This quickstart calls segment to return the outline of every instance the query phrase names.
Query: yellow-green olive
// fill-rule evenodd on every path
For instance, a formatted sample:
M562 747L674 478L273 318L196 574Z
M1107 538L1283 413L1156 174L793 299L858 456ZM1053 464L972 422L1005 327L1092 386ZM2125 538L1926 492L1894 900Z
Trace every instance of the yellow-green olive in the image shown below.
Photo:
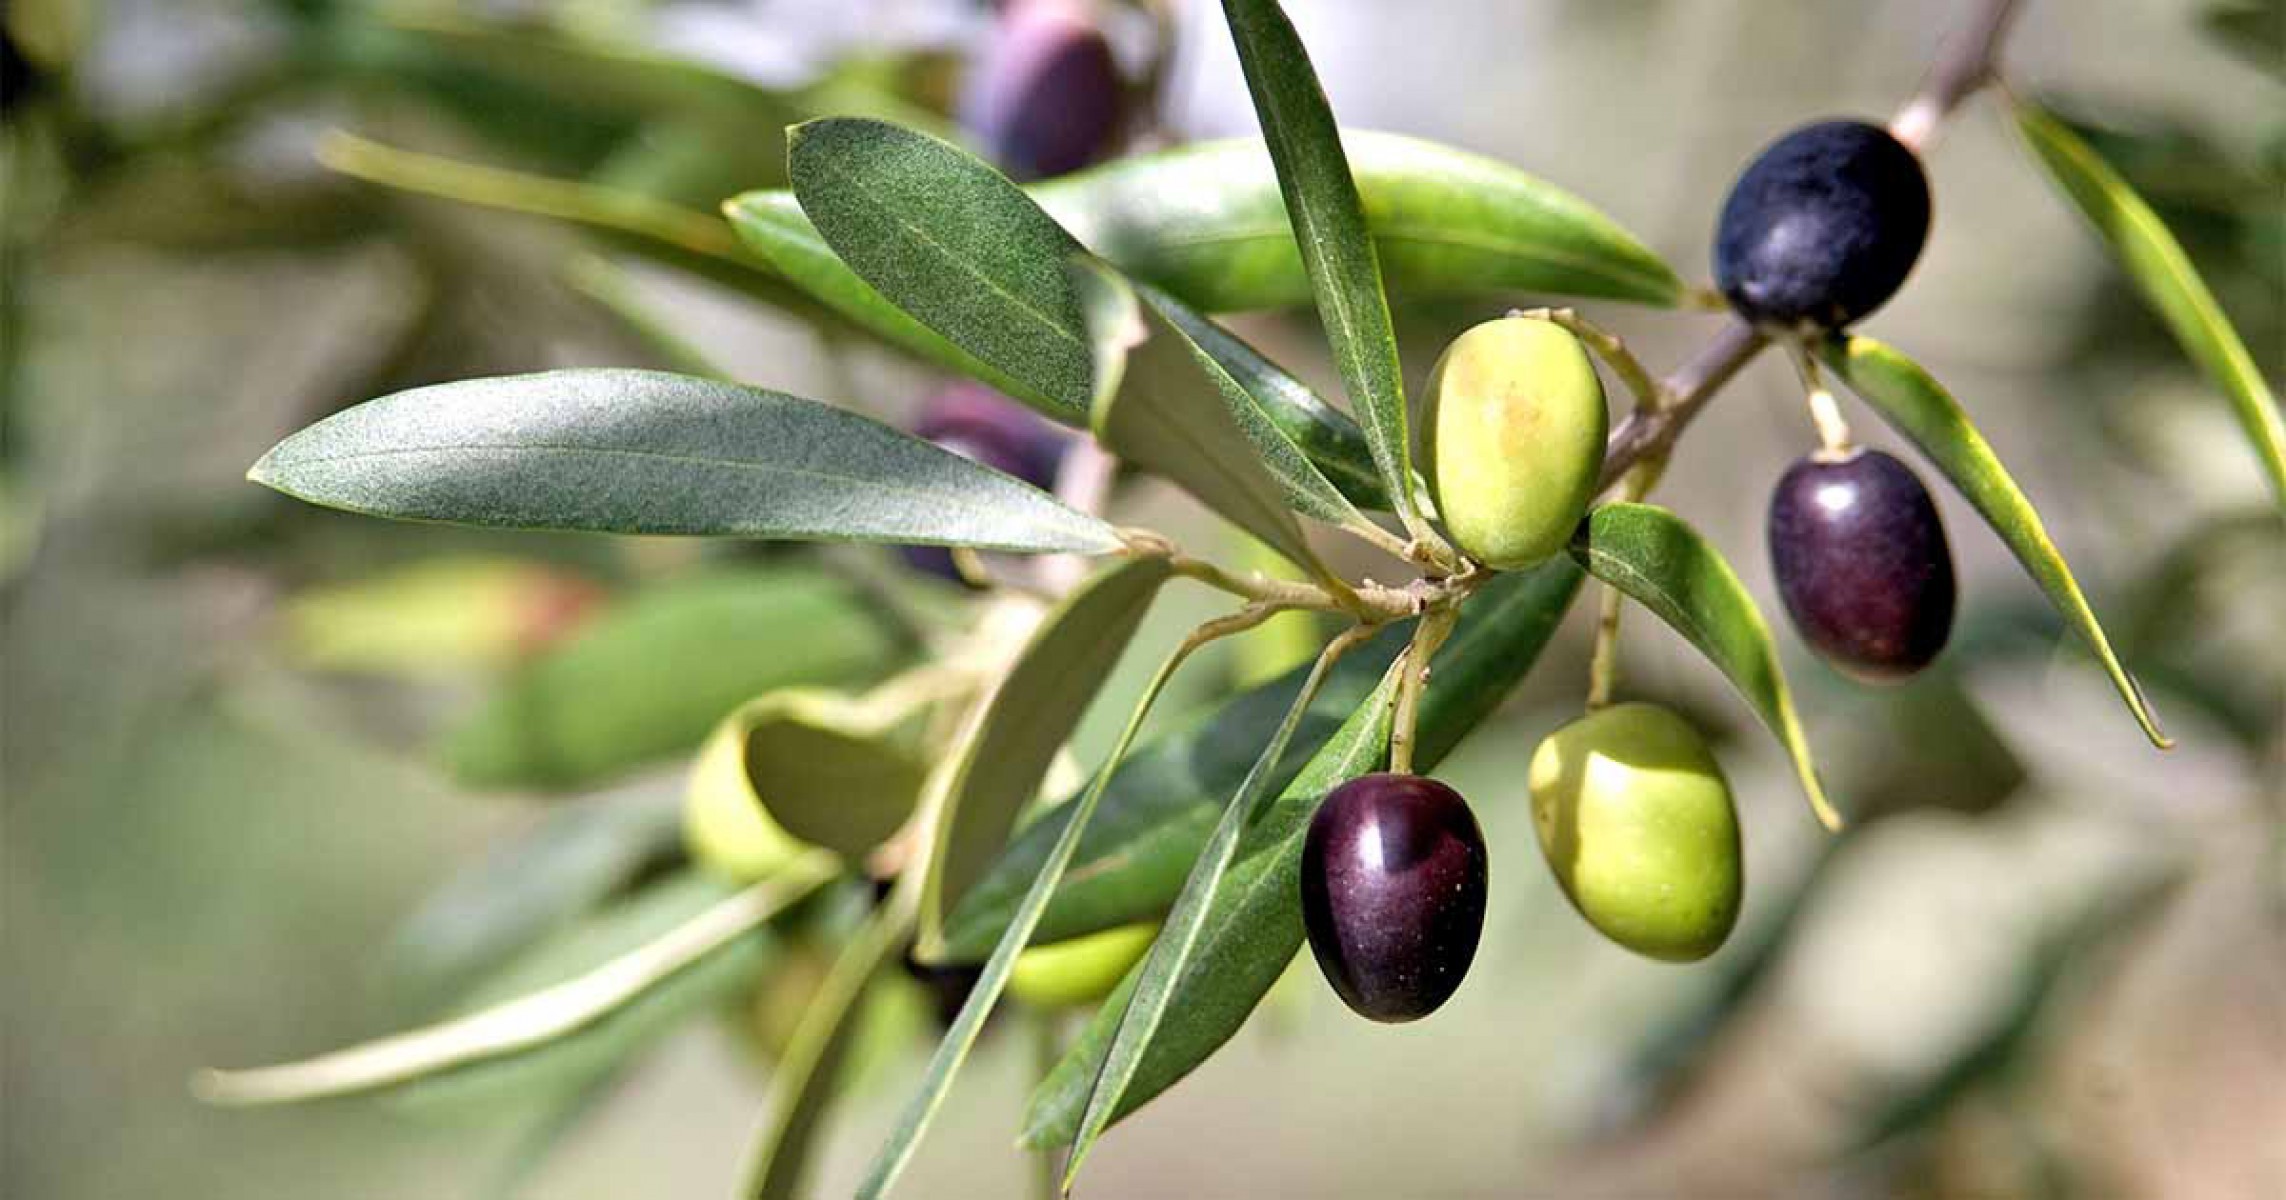
M1736 921L1744 888L1740 836L1731 792L1716 761L1696 731L1678 715L1654 704L1626 703L1594 712L1553 732L1537 748L1528 771L1534 818L1543 852L1567 897L1591 925L1620 945L1650 957L1672 961L1701 959L1722 945Z
M1160 927L1154 924L1130 924L1060 942L1028 948L1017 959L1007 986L1011 995L1036 1008L1052 1010L1092 1005L1107 997L1148 950Z
M1511 570L1539 562L1563 548L1592 498L1601 468L1608 421L1601 383L1583 346L1570 332L1545 319L1515 315L1479 324L1456 338L1437 361L1428 383L1424 414L1425 466L1444 526L1462 550L1487 565Z
M693 860L708 872L738 882L752 882L770 876L800 854L805 847L772 819L753 792L745 764L745 723L735 716L721 724L708 739L694 763L686 789L683 813L684 842Z

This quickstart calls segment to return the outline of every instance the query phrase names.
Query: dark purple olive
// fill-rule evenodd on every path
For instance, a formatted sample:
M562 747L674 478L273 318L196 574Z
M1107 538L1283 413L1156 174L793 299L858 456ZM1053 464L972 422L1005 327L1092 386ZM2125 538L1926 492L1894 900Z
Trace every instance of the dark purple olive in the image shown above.
M1930 664L1946 643L1955 606L1956 584L1948 543L1936 506L1920 480L1905 464L1883 452L1859 449L1833 459L1820 452L1797 461L1778 482L1769 511L1768 537L1778 589L1799 632L1822 656L1846 674L1872 683L1899 680Z
M1306 838L1301 867L1302 908L1309 944L1326 979L1353 1011L1378 1022L1397 1023L1419 1019L1440 1007L1459 986L1475 954L1486 908L1487 858L1484 839L1466 802L1450 786L1418 776L1373 773L1344 784L1329 795L1316 812Z
M1045 489L1052 489L1072 437L1025 407L982 384L964 381L947 385L925 400L912 432L944 448ZM918 570L956 581L962 579L947 548L932 546L910 546L901 548L907 563Z
M1878 308L1899 288L1913 267L1925 241L1932 210L1929 189L1918 156L1881 127L1858 121L1833 119L1796 129L1765 148L1736 181L1719 217L1714 257L1716 284L1740 315L1757 325L1817 329L1839 329Z
M1004 7L980 60L971 68L960 102L960 120L1012 177L1022 180L1045 178L1073 171L1105 158L1116 144L1125 118L1126 93L1112 50L1085 3L1074 0L1013 0Z

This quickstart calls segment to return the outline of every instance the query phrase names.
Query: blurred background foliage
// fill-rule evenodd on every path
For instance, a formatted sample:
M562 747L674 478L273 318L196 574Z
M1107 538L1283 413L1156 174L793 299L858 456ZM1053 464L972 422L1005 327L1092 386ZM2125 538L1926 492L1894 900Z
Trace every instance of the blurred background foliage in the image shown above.
M723 197L784 181L782 127L812 114L868 112L959 137L954 102L991 14L950 0L10 0L0 154L0 590L5 826L0 832L0 1192L16 1197L718 1194L733 1178L775 1050L865 898L834 893L556 1053L386 1102L232 1114L198 1108L183 1082L198 1065L278 1061L558 979L723 894L681 864L675 813L689 760L723 712L783 682L864 684L913 655L913 623L974 603L883 553L524 535L386 524L297 505L243 483L244 468L278 437L337 407L418 383L568 365L696 366L901 421L934 383L927 370L825 318L753 266L715 213ZM1475 800L1498 860L1486 947L1470 982L1437 1021L1396 1031L1354 1022L1300 969L1228 1051L1105 1143L1088 1191L1101 1196L2274 1196L2286 1191L2286 841L2286 540L2229 414L2022 153L1994 106L1965 112L1932 155L1939 221L1913 284L1869 326L1946 378L2032 493L2182 745L2155 756L2007 555L1954 496L1942 497L1968 593L1948 658L1905 688L1866 692L1788 648L1828 778L1861 820L1829 841L1800 812L1782 762L1702 662L1648 620L1630 624L1628 689L1676 703L1714 734L1745 808L1751 889L1742 934L1705 966L1648 964L1594 939L1535 865L1521 779L1531 745L1579 704L1585 611L1509 707L1441 772ZM1293 6L1344 123L1442 139L1513 162L1594 200L1695 276L1729 175L1775 132L1819 114L1883 114L1909 91L1957 5L1907 0L1793 6L1594 0L1483 4ZM2275 379L2286 372L2286 25L2275 2L2034 2L2007 55L2011 86L2052 101L2159 207ZM1760 528L1765 483L1809 443L1784 368L1763 362L1685 439L1665 492L1769 595ZM1141 142L1254 132L1214 6L1190 2L1163 28L1142 10L1107 9L1121 63L1150 99ZM917 1165L921 1195L1011 1195L1030 1171L1010 1142L1034 1061L1005 1021ZM847 1189L923 1063L933 1011L916 983L877 992L859 1084L820 1162L820 1194ZM1396 296L1409 372L1508 298L1411 304ZM1589 304L1656 365L1688 353L1706 318ZM1292 662L1267 639L1188 677L1165 720ZM1114 513L1246 553L1186 501L1131 480ZM1257 314L1239 327L1332 396L1306 314ZM1128 662L1077 747L1099 755L1141 674ZM1213 604L1175 592L1144 635L1163 644Z

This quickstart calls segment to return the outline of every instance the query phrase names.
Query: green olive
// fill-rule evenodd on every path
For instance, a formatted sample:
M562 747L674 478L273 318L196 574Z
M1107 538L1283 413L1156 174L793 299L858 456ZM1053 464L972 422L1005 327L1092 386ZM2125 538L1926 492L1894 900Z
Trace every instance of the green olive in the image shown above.
M1097 1003L1109 995L1132 968L1143 958L1159 931L1156 924L1132 924L1061 942L1028 948L1017 959L1008 983L1009 993L1034 1008L1050 1010L1073 1008Z
M1675 713L1655 705L1629 702L1592 713L1549 734L1536 750L1528 772L1535 824L1544 854L1567 897L1588 922L1615 942L1646 956L1671 961L1693 961L1714 952L1728 936L1740 911L1743 883L1740 836L1731 792L1716 761L1696 731Z
M1570 332L1545 319L1514 315L1479 324L1456 338L1438 359L1428 383L1424 414L1425 467L1443 524L1460 548L1479 561L1504 570L1532 565L1563 549L1593 496L1601 469L1608 422L1602 385L1583 346Z
M683 813L684 841L694 861L711 873L738 882L751 882L768 877L801 853L805 848L770 817L753 792L745 764L745 726L734 716L716 729L697 756L687 785Z

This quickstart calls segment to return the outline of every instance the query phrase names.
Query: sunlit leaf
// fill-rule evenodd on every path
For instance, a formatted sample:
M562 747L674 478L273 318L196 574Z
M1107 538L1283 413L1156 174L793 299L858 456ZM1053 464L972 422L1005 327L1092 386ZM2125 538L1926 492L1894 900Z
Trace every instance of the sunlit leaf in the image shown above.
M1009 551L1105 553L1122 545L1114 530L1027 484L859 414L787 395L664 372L579 369L451 383L405 391L340 412L285 440L255 464L248 478L311 503L377 516L513 528L972 546Z
M1203 927L1157 1037L1144 1055L1114 1119L1125 1115L1176 1083L1234 1035L1303 944L1299 876L1302 842L1318 802L1338 784L1380 767L1388 744L1390 683L1384 680L1247 832ZM1471 600L1439 659L1436 677L1423 696L1415 767L1430 771L1460 739L1495 710L1530 669L1576 595L1582 574L1566 559L1530 571L1505 575L1489 583ZM1021 1140L1035 1149L1071 1141L1139 968L1109 999L1031 1099ZM1177 875L1165 891L1170 900L1182 876Z
M932 137L874 120L832 118L800 125L790 132L789 162L794 189L804 212L837 256L884 297L967 352L1021 383L1029 394L1047 399L1074 420L1086 412L1091 396L1089 345L1076 294L1066 274L1065 262L1078 245L1014 184L971 155Z
M1225 0L1224 9L1304 266L1310 278L1322 324L1392 505L1409 529L1420 527L1414 500L1408 421L1398 351L1375 247L1332 114L1304 46L1276 0Z
M2029 147L2055 182L2108 245L2117 260L2193 360L2229 398L2281 505L2286 510L2286 419L2260 369L2176 238L2119 174L2064 125L2030 103L2017 102L2014 115Z
M1917 445L1971 503L2025 567L2058 612L2085 640L2150 740L2162 748L2170 745L2139 686L2125 669L2063 557L2050 538L2040 517L1958 402L1918 365L1888 346L1860 335L1827 344L1823 358L1870 407Z
M1091 420L1098 442L1118 457L1175 482L1213 509L1295 562L1325 574L1295 517L1297 511L1337 524L1364 520L1298 449L1263 418L1251 398L1162 315L1107 268L1084 260L1074 263L1092 340L1107 356L1094 371L1099 391Z
M1389 289L1404 298L1479 297L1505 292L1606 298L1669 306L1680 303L1686 286L1660 258L1603 213L1562 189L1501 162L1437 143L1390 134L1348 130L1341 137ZM1209 313L1281 308L1311 303L1312 289L1283 205L1269 156L1260 140L1235 138L1140 155L1032 187L1033 196L1083 243L1130 275Z
M820 854L764 884L725 896L719 885L694 878L652 893L612 919L512 967L477 997L477 1004L504 993L518 994L452 1020L294 1063L243 1071L206 1071L193 1080L196 1093L211 1103L234 1105L280 1104L396 1090L419 1084L434 1098L449 1087L455 1095L491 1097L592 1079L595 1071L616 1065L658 1033L721 997L752 974L755 930L833 875L830 859Z
M935 825L934 844L920 906L920 939L924 954L933 954L940 943L945 915L984 873L1007 840L1019 814L1035 800L1049 768L1127 645L1170 570L1162 557L1136 557L1101 571L1070 594L1048 615L958 740Z
M1824 793L1767 625L1751 595L1719 552L1684 521L1662 508L1638 503L1611 503L1590 512L1585 541L1574 543L1573 554L1595 575L1651 610L1716 665L1786 748L1814 813L1827 828L1838 830L1843 823Z
M449 735L444 756L462 781L481 786L567 787L588 784L694 749L726 715L755 696L793 686L853 687L875 680L899 660L900 646L853 587L815 570L778 568L722 570L659 583L611 609L570 640L509 678L482 708Z

